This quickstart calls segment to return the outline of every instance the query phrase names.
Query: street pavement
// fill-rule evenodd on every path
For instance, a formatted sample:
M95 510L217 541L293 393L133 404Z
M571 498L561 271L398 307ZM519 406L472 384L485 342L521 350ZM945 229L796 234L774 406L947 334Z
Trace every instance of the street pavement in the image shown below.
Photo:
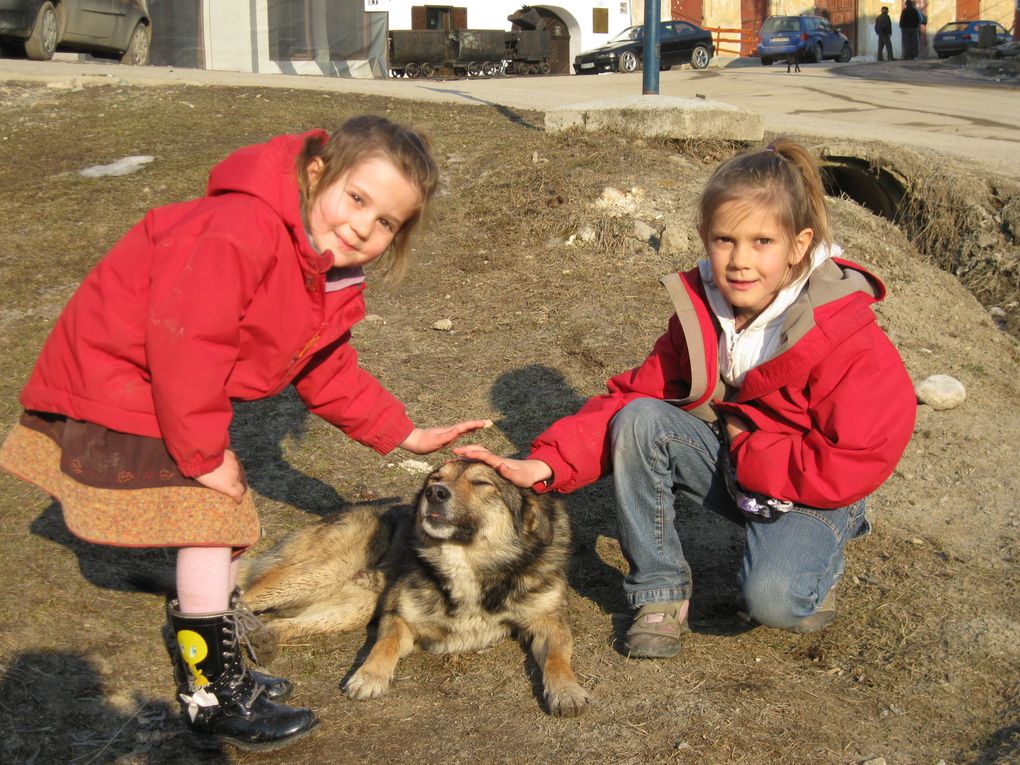
M938 151L968 161L990 172L1020 180L1020 87L937 62L831 63L804 65L800 73L787 73L784 66L761 67L756 61L716 59L708 69L698 72L685 67L660 73L659 95L716 100L763 114L766 131L862 141L878 141ZM133 67L95 60L58 60L42 62L0 58L0 81L42 81L52 84L114 82L141 84L190 84L313 89L495 107L504 110L544 110L565 105L633 96L642 90L642 73L454 80L390 79L380 80L224 72L166 67Z

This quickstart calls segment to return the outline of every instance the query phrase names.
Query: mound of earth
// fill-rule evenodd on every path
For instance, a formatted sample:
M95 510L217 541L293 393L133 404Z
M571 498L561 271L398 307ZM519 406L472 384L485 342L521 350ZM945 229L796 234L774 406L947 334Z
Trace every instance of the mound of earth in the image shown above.
M735 614L739 530L701 512L682 512L681 530L696 581L690 632L678 660L638 663L619 654L617 636L627 617L619 582L626 565L616 541L609 479L565 498L576 535L570 576L576 671L595 699L589 714L576 720L552 719L542 709L537 670L511 640L478 654L408 657L382 700L356 704L341 695L337 684L363 659L372 634L348 634L283 646L272 670L297 681L297 702L316 708L324 722L319 732L285 753L288 762L824 763L1007 763L1020 758L1018 544L1018 343L963 285L911 244L917 235L845 198L832 198L835 232L848 257L874 270L891 290L876 312L917 382L933 374L950 374L965 384L968 399L955 410L919 408L916 433L897 472L871 501L875 532L850 547L836 624L821 634L795 635L745 626ZM546 135L540 115L499 108L421 104L332 93L186 87L109 87L67 91L8 84L0 87L0 208L0 323L0 419L11 425L18 416L17 395L52 322L87 270L149 207L201 194L208 167L238 146L371 111L423 126L433 135L446 183L407 281L396 289L368 288L369 318L354 332L362 363L404 400L417 424L433 425L490 416L497 425L479 438L496 451L518 454L545 426L603 388L606 377L642 361L672 310L657 278L700 257L691 225L694 200L715 164L738 147L637 141L618 136ZM1 479L0 629L2 759L12 762L225 763L259 759L230 753L195 754L182 733L161 638L162 598L137 590L135 575L172 572L171 552L98 549L70 537L55 506L39 492L4 475ZM415 495L421 459L372 453L307 415L295 395L238 406L231 436L257 497L268 546L288 531L353 502L402 502ZM139 154L156 158L133 175L85 179L78 171ZM992 219L1018 204L1007 194L985 210Z

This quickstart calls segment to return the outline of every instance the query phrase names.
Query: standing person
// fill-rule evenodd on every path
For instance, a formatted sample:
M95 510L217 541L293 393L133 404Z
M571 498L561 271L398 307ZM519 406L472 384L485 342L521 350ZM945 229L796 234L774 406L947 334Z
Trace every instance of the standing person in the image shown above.
M915 6L914 0L905 0L905 4L900 14L899 23L901 34L902 49L901 53L903 60L914 60L918 59L919 43L919 33L921 22L921 16Z
M883 61L883 51L886 52L888 61L894 61L893 49L891 41L892 31L892 22L887 5L883 6L875 22L874 29L878 39L878 50L877 57L878 61Z
M379 117L365 116L348 120L332 135L319 131L284 136L238 150L212 169L205 197L151 210L88 274L54 326L20 398L26 412L0 450L0 465L59 499L69 529L84 541L119 546L177 548L176 599L169 604L168 621L181 651L172 656L183 716L202 746L227 743L246 750L276 749L306 735L318 722L312 711L283 704L291 689L289 681L251 672L240 654L250 616L235 592L239 556L260 537L260 525L243 470L230 444L231 401L271 397L292 383L309 410L383 455L397 447L426 454L489 422L474 421L430 429L415 428L401 403L359 365L350 330L365 316L363 267L383 257L394 279L406 270L412 236L437 188L439 172L423 135Z
M486 461L517 485L568 493L613 472L620 546L629 566L623 592L636 613L623 642L630 657L659 658L677 655L694 588L675 523L675 494L744 525L745 545L739 579L747 613L760 624L800 632L822 629L835 617L835 587L843 572L845 544L869 531L865 499L890 476L912 434L916 405L912 384L896 350L876 323L870 305L885 296L884 286L863 268L839 258L840 248L832 244L821 177L813 157L798 144L779 138L765 149L739 155L718 167L701 195L698 227L707 256L692 270L663 279L678 310L642 365L608 380L608 393L589 399L578 412L556 422L536 439L526 460L504 459L476 445L454 448L461 457Z

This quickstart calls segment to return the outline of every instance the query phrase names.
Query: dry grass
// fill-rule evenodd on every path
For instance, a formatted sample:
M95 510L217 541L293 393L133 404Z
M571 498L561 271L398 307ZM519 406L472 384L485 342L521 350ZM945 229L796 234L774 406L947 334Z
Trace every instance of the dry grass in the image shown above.
M906 239L885 223L841 203L836 214L851 255L897 281L899 298L881 313L915 374L923 371L932 348L954 364L978 366L970 408L924 424L923 433L876 502L880 519L875 534L850 548L837 625L818 636L746 629L734 614L734 573L742 550L738 530L713 517L685 514L682 534L698 581L691 633L677 662L633 662L615 651L615 630L626 623L620 582L625 565L615 539L610 485L605 480L566 498L576 536L570 574L577 672L596 699L590 714L577 720L555 720L542 713L535 669L519 646L509 642L472 656L409 656L385 700L360 704L341 697L337 682L364 656L365 634L285 646L274 669L298 681L298 702L315 707L324 729L286 754L287 762L686 763L855 763L881 755L892 765L1008 763L1019 757L1017 534L1010 522L1016 459L1006 406L1020 391L1008 373L1020 356L957 291L909 253ZM591 206L605 186L649 191L637 217L657 226L687 221L698 189L723 150L589 136L550 137L540 130L540 115L474 107L431 106L334 94L247 90L104 88L68 93L1 87L0 290L0 420L15 421L16 397L48 328L84 273L148 207L200 193L208 167L235 147L283 132L330 125L366 109L423 126L433 134L448 183L428 232L418 243L411 278L396 291L369 290L369 311L381 317L355 330L362 361L406 402L417 423L438 424L469 416L492 416L498 423L482 440L503 453L524 452L534 434L602 388L606 376L641 360L669 312L655 279L695 252L660 253L632 236L632 216L612 216ZM231 753L197 755L183 742L159 636L162 603L130 586L133 570L169 571L172 557L162 551L116 551L89 546L68 535L57 508L33 489L2 476L0 528L0 654L2 682L0 761L37 763L248 763L277 759ZM293 394L238 406L231 436L256 491L268 545L288 530L350 501L400 501L414 494L418 479L398 467L405 455L377 456L309 417ZM137 176L88 182L76 170L131 154L154 154L158 160ZM972 522L940 525L946 497ZM929 211L953 204L917 187ZM430 329L440 317L453 320L451 333Z

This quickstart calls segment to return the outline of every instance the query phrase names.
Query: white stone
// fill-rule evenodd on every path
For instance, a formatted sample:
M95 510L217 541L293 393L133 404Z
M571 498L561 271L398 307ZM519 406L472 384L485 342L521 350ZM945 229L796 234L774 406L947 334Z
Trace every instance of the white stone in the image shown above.
M936 410L945 410L955 408L961 405L966 400L966 389L962 383L949 375L940 374L930 376L915 386L915 391L918 401Z
M433 329L441 331L450 331L453 325L452 320L448 319L442 319L435 322L432 326Z

